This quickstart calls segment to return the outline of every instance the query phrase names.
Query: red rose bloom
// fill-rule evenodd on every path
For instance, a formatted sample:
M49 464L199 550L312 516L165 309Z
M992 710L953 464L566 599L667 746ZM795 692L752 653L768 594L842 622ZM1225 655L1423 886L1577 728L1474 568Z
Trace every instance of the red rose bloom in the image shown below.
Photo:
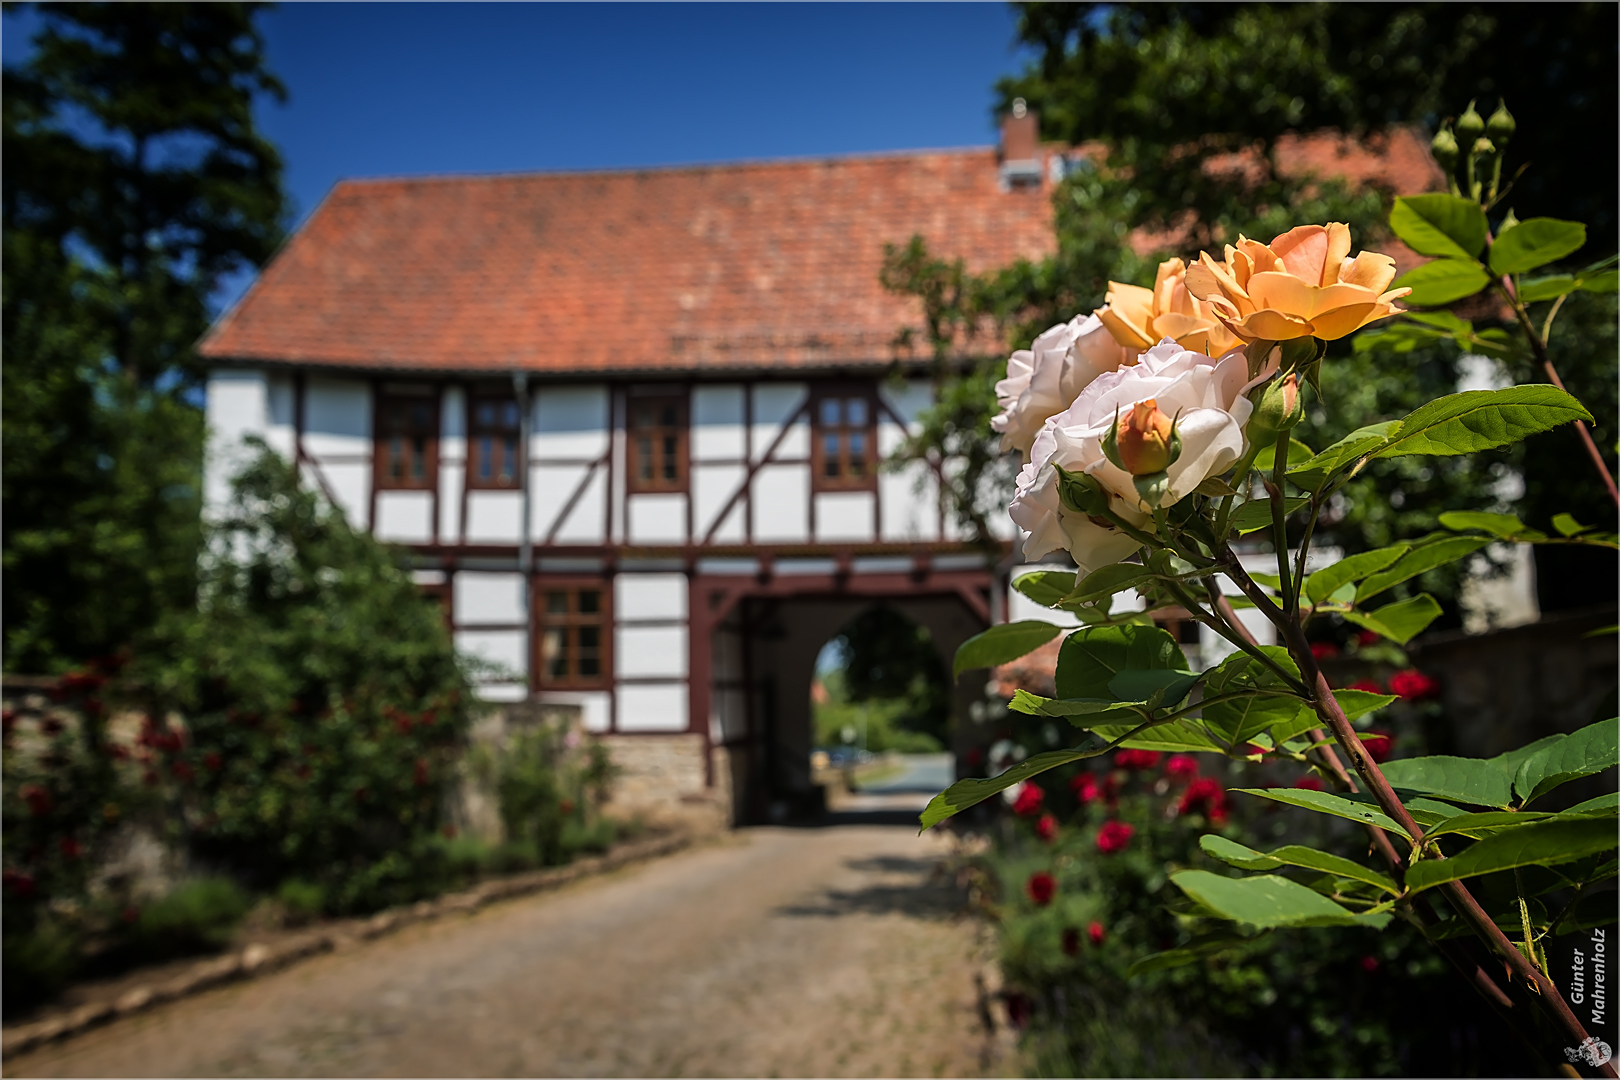
M82 849L77 840L71 837L67 837L59 840L59 847L64 857L70 860L77 860L82 854Z
M1357 644L1364 647L1376 644L1380 639L1380 635L1373 631L1369 630L1362 630L1357 633L1356 638Z
M1041 816L1035 823L1035 831L1040 840L1050 843L1055 839L1059 827L1057 819L1049 813Z
M1072 957L1077 955L1079 951L1079 931L1074 928L1065 928L1062 934L1061 947L1065 955Z
M1134 834L1134 827L1124 822L1111 821L1104 824L1098 834L1096 842L1098 850L1104 854L1114 854L1124 850L1128 847Z
M1366 732L1361 733L1359 737L1363 745L1374 762L1381 763L1389 759L1392 753L1394 744L1394 737L1392 733L1383 729L1372 729Z
M1171 779L1178 782L1184 782L1196 779L1199 773L1199 767L1196 760L1192 755L1184 754L1175 754L1170 757L1165 766L1165 773Z
M1105 939L1106 934L1103 925L1097 921L1092 921L1088 928L1088 935L1093 945L1098 946L1102 945Z
M1086 805L1096 800L1099 796L1098 784L1095 774L1090 772L1082 772L1073 778L1070 783L1071 789L1080 803Z
M1012 807L1014 813L1021 816L1033 816L1039 813L1044 799L1044 790L1037 785L1026 781L1020 788Z
M1420 671L1413 669L1396 672L1390 679L1389 690L1405 701L1420 701L1436 696L1440 686L1436 680Z
M1118 768L1134 771L1150 769L1157 765L1162 756L1160 752L1148 750L1124 749L1117 752L1115 756L1115 764Z
M1310 650L1313 658L1319 661L1336 659L1341 653L1337 645L1331 642L1319 641L1311 643Z
M1361 958L1360 964L1363 970L1369 974L1377 972L1381 965L1378 959L1371 955L1367 955Z
M1031 1007L1030 999L1025 995L1016 991L1006 991L1005 1000L1009 1024L1015 1028L1022 1029L1028 1025L1030 1017Z
M1225 792L1214 778L1200 778L1189 784L1179 804L1179 810L1181 814L1201 812L1212 817L1218 810L1224 818L1225 808Z
M1384 694L1384 687L1374 680L1364 679L1353 683L1347 688L1354 690L1363 691L1376 694Z
M1056 881L1052 874L1046 871L1038 871L1031 874L1026 883L1026 893L1031 901L1037 906L1043 907L1048 905L1053 899L1056 889Z
M1317 791L1324 791L1324 786L1322 782L1318 777L1311 775L1306 775L1301 777L1294 783L1293 787L1299 789Z

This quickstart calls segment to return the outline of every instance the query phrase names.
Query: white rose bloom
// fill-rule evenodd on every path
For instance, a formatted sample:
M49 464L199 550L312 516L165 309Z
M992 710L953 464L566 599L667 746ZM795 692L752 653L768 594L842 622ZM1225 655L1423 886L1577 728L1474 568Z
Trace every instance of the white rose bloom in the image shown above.
M1100 443L1117 417L1128 416L1136 403L1153 399L1164 413L1176 418L1182 453L1168 469L1169 485L1161 505L1168 507L1191 493L1198 484L1232 466L1246 449L1243 429L1254 407L1244 394L1275 371L1275 360L1255 380L1249 380L1246 356L1240 349L1214 359L1185 350L1168 339L1142 354L1138 364L1102 375L1091 382L1068 409L1050 418L1032 444L1031 458L1020 473L1010 515L1025 532L1024 555L1029 561L1066 547L1083 574L1129 557L1139 545L1106 521L1065 509L1059 497L1057 467L1094 476L1109 493L1114 513L1135 526L1149 522L1151 513L1136 491L1133 477L1107 460Z
M1035 339L1031 349L1015 351L1009 359L1007 378L997 383L995 390L1002 413L992 420L992 429L1003 434L1002 451L1016 448L1027 455L1036 436L1047 419L1063 410L1097 377L1132 361L1132 351L1118 344L1095 314L1054 326Z

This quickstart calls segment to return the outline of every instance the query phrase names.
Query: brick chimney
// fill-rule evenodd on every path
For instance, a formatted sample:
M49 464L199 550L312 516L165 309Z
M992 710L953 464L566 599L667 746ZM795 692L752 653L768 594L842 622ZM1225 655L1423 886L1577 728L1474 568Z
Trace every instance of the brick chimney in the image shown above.
M1004 186L1039 185L1042 173L1039 150L1039 131L1037 114L1028 108L1023 98L1016 98L1010 111L1001 119L1001 157L1000 176Z

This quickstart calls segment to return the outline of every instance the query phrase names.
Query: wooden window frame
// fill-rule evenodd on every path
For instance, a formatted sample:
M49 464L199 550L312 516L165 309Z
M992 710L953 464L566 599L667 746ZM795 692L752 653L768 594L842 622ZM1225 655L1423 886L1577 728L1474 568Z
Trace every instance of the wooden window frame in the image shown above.
M439 388L431 388L425 393L412 393L380 387L375 392L373 414L373 466L372 487L374 491L437 491L440 459L441 415L442 402ZM396 479L388 474L390 436L385 429L385 420L389 406L396 402L426 403L429 411L429 426L423 453L425 475L419 480L411 478Z
M534 578L531 588L531 609L534 621L531 685L537 691L560 690L608 690L613 684L613 647L614 627L611 579L598 577ZM582 676L572 673L560 679L548 676L543 657L548 629L596 626L600 628L599 651L599 673L595 676ZM577 612L578 594L583 590L596 590L600 595L600 610L590 617ZM569 595L569 612L558 618L547 611L547 594L560 591ZM573 643L577 654L577 634L568 634Z
M689 489L690 463L690 394L684 389L632 394L627 397L625 420L626 442L626 479L628 493L686 493ZM656 406L674 405L676 409L676 422L673 426L661 424L652 427L661 437L672 431L675 439L674 454L675 475L672 479L656 476L649 480L641 475L641 456L638 443L638 431L645 430L636 426L636 411L649 402ZM659 453L659 460L655 464L663 464L663 455Z
M829 384L815 388L810 398L812 486L812 492L876 491L879 462L877 451L877 399L875 387L870 384ZM840 475L836 478L826 476L826 437L833 433L823 422L823 401L861 399L866 405L866 421L863 427L855 427L845 423L836 424L836 432L839 436ZM850 477L848 466L848 444L845 438L851 434L862 434L866 444L865 464L862 476Z
M526 456L521 442L522 418L519 412L514 411L515 425L509 432L515 459L510 479L504 481L498 473L486 479L478 475L481 463L480 444L484 437L501 438L508 434L508 429L498 425L488 431L483 430L477 419L477 408L483 404L493 404L500 408L511 404L515 410L521 410L521 405L512 394L470 392L467 396L466 415L467 445L465 460L465 482L468 490L522 491L522 474L526 464Z

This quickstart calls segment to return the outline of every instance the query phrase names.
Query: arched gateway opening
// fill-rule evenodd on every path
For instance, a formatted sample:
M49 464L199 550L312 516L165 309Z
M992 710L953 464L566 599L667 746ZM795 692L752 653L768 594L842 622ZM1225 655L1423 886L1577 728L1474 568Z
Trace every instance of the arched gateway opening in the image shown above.
M875 697L910 675L922 672L911 730L924 730L932 722L943 750L955 750L952 740L964 729L968 707L982 692L982 673L970 673L954 683L949 678L951 661L960 642L984 629L988 622L975 597L951 591L930 595L744 595L733 605L713 631L713 737L726 754L736 823L751 824L807 818L820 812L824 796L812 773L811 758L818 741L811 695L820 657L830 641L854 635L862 692ZM886 687L882 668L887 660L897 677ZM935 665L930 674L922 648L932 650ZM884 634L908 634L907 641L885 640Z

